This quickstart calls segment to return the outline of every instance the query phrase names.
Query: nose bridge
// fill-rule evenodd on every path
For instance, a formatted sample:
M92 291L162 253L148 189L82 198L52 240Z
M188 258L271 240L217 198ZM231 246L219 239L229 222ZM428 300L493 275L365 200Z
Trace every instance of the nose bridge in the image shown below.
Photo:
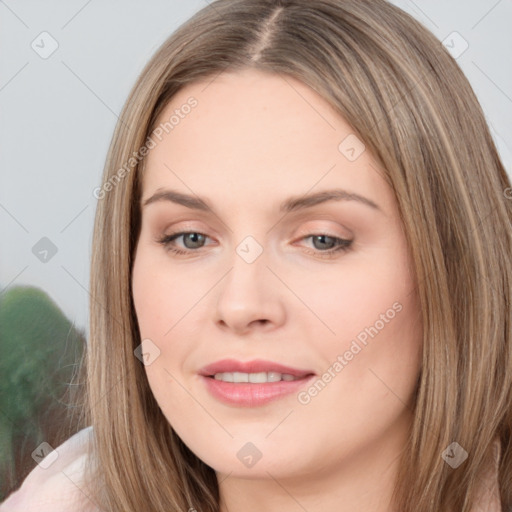
M239 258L245 262L249 266L256 262L258 260L265 259L267 258L262 258L263 253L265 252L262 244L255 237L251 235L246 235L243 239L236 247L235 251Z
M266 252L262 243L258 242L255 237L251 235L246 235L235 247L230 260L231 268L226 280L229 293L235 296L243 297L248 292L250 296L245 299L251 298L254 302L261 292L260 287L265 283L264 271L265 273L267 263Z

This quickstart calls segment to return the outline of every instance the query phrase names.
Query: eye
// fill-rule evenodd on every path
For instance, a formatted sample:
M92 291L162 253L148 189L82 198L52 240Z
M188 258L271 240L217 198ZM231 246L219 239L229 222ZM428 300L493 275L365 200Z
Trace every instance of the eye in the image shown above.
M192 254L203 247L208 236L199 232L176 232L164 236L157 241L161 244L169 251L178 255L188 255ZM337 256L337 253L350 250L353 240L349 240L324 234L313 234L302 238L301 240L311 239L315 250L314 251L308 250L307 252L316 256L327 258ZM176 241L181 237L185 250L176 247Z
M348 251L351 247L353 240L349 240L324 234L313 234L302 238L302 240L311 239L313 246L318 250L314 251L307 251L321 257L335 257L340 252Z
M195 251L193 249L200 249L204 244L207 235L197 232L177 232L165 236L157 241L170 251L176 254L185 255ZM184 245L187 250L178 249L175 245L175 241L182 236Z

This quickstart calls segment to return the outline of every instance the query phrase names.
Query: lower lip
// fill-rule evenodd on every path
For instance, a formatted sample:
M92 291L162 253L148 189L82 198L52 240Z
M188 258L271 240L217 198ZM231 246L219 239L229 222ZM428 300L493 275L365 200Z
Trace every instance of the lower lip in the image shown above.
M224 403L244 407L254 407L266 404L279 399L296 392L307 384L313 379L314 375L291 381L284 381L261 383L234 383L226 382L209 377L202 376L208 391L217 399Z

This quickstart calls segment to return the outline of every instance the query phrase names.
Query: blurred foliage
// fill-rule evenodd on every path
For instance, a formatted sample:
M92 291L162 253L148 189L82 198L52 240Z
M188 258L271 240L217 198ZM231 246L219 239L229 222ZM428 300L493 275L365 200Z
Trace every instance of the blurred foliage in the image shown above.
M16 488L35 465L31 454L41 442L46 441L54 448L78 429L73 424L73 412L68 403L74 392L69 385L76 371L81 355L86 346L84 333L76 329L44 291L33 287L19 286L8 289L0 297L0 501Z

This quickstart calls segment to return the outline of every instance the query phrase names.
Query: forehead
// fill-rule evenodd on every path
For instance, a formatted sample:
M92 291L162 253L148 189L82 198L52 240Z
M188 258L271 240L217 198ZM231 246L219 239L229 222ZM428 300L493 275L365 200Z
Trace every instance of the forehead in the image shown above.
M222 198L230 188L240 196L242 186L252 199L269 200L272 195L280 196L307 192L312 189L339 186L382 199L383 187L387 186L381 176L382 171L347 122L318 94L306 85L290 77L253 70L246 70L239 72L230 72L187 85L174 96L159 117L152 136L155 146L148 154L143 182L144 196L166 186Z

